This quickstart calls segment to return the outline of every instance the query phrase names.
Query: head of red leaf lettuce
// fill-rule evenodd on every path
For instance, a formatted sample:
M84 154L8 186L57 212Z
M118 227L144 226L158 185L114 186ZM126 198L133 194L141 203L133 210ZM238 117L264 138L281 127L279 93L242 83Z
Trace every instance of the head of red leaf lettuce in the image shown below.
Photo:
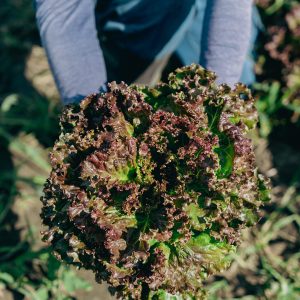
M121 299L164 299L171 294L177 299L200 299L204 297L203 281L209 276L229 267L231 254L235 251L240 238L241 229L257 223L259 207L269 199L265 180L257 173L252 145L246 134L257 124L257 116L250 90L238 83L233 90L226 85L217 86L215 74L197 65L192 65L177 70L170 75L167 83L161 83L153 88L111 83L107 93L88 96L81 103L66 107L61 117L61 134L50 156L52 171L44 187L42 215L43 222L48 228L43 234L43 239L51 244L57 257L71 264L94 271L98 281L106 280Z

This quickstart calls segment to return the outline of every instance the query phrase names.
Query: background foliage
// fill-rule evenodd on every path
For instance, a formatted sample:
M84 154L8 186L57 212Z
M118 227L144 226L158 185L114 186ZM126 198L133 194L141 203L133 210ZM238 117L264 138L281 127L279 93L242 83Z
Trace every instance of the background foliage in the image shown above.
M258 45L256 50L258 55L256 69L258 82L254 87L259 97L258 106L261 118L261 135L265 137L271 133L271 131L280 126L288 126L291 122L299 131L300 101L300 4L298 0L289 0L285 1L279 0L257 0L257 5L264 27L261 33Z
M58 115L60 111L57 93L43 51L40 46L31 0L2 0L0 8L0 57L1 61L0 70L0 298L7 299L109 299L105 287L94 285L93 276L69 268L58 262L40 240L39 199L44 181L49 172L47 155L58 134ZM260 118L260 128L253 136L256 143L257 160L260 170L272 179L273 187L273 202L265 207L259 225L253 230L244 232L244 240L229 271L216 277L208 284L211 299L300 299L300 293L300 195L299 191L300 159L299 155L300 73L300 2L293 0L258 0L257 4L264 26L257 43L257 82L253 87L257 101Z

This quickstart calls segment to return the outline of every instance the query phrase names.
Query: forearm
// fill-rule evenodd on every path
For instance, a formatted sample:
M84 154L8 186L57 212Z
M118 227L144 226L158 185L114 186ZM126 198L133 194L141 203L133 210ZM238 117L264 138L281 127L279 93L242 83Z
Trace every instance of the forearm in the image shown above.
M251 32L251 22L252 0L209 0L207 5L203 31L202 46L200 62L203 66L216 72L218 76L218 83L226 83L232 86L235 83L239 81L249 44Z
M97 92L101 85L106 82L106 72L104 60L97 36L94 10L95 0L36 0L36 15L42 41L44 47L59 90L64 103L75 101L91 93Z

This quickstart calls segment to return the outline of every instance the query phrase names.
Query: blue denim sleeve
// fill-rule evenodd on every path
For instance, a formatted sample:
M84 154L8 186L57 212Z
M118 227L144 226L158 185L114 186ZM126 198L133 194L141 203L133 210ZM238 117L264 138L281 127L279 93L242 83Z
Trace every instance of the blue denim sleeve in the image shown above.
M96 1L92 0L35 0L36 14L37 21L43 45L46 51L49 62L51 68L62 99L65 104L81 100L85 96L91 93L97 92L102 85L106 82L106 70L103 55L98 40L94 12Z
M216 72L218 76L218 83L226 83L232 86L234 83L238 82L241 76L244 62L246 57L249 46L251 31L252 0L212 0L207 1L202 38L202 45L200 62L203 66Z

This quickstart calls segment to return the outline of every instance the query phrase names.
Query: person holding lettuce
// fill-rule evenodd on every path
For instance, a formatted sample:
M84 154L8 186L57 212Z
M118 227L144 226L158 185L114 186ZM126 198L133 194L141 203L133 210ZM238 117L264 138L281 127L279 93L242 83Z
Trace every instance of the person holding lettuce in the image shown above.
M129 84L133 82L151 84L158 80L163 70L170 58L175 56L183 66L194 62L216 72L218 76L218 82L232 85L239 81L250 85L254 79L252 68L253 64L247 57L255 36L255 31L253 25L253 5L252 0L177 0L170 1L150 0L35 0L36 15L42 41L57 85L64 104L79 101L89 94L101 91L105 91L107 82L114 80L118 81L124 81Z

